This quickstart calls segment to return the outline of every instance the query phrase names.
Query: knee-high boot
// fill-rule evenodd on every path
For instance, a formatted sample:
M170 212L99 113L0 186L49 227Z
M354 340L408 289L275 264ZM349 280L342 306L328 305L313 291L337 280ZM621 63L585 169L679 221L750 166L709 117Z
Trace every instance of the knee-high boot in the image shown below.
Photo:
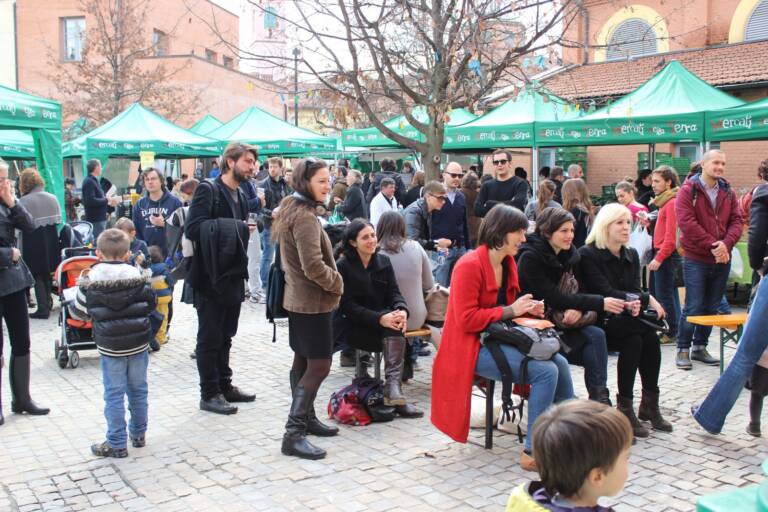
M390 406L405 405L406 401L401 389L401 381L404 364L405 347L406 341L404 337L396 336L398 337L387 337L382 340L385 366L384 372L385 376L384 391L384 404Z
M322 437L329 437L337 435L339 431L337 427L327 425L321 422L316 415L314 401L310 404L307 416L307 433L310 434ZM297 386L299 381L304 374L296 370L291 370L289 376L292 396Z
M295 456L301 458L313 460L321 459L326 456L326 451L315 446L307 440L306 436L307 430L307 415L310 404L313 402L315 394L298 384L293 394L293 399L290 410L282 443L281 451L284 455Z
M29 390L30 378L30 355L20 356L15 356L12 354L10 359L9 372L12 396L12 405L11 410L15 413L26 413L32 415L47 415L51 410L39 406L31 399Z

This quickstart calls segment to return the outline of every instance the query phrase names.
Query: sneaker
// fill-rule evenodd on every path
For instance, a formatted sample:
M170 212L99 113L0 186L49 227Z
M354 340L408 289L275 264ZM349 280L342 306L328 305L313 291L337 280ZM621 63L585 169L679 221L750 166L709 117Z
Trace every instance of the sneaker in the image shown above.
M692 370L692 364L689 356L689 352L686 350L682 350L677 352L676 361L676 365L678 369L687 370Z
M146 446L145 434L140 436L136 437L130 436L131 443L134 448L141 448Z
M712 366L719 366L720 360L714 357L707 351L706 347L696 349L692 350L690 354L690 359Z
M106 441L100 444L95 444L91 446L91 451L93 455L100 457L123 458L128 457L128 452L126 448L112 448Z

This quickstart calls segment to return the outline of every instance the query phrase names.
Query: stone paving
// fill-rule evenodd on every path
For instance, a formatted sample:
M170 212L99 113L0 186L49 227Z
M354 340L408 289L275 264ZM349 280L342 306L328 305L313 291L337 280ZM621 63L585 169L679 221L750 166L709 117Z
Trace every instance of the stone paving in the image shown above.
M472 430L469 444L456 444L433 428L427 418L342 428L338 437L316 440L330 454L322 461L305 461L280 455L280 441L289 404L288 369L292 355L287 343L287 327L279 326L277 344L271 344L272 326L264 321L263 306L245 304L232 354L236 384L259 395L255 403L241 405L238 415L223 417L199 412L195 363L189 358L196 328L194 309L177 301L170 342L152 357L149 373L150 421L146 448L131 449L128 459L99 459L90 455L89 444L103 440L105 428L97 352L82 351L79 368L60 370L53 358L53 342L59 335L56 317L47 321L33 320L33 397L53 410L49 416L35 418L11 414L6 372L2 372L5 425L0 428L0 511L74 511L78 510L129 511L271 511L502 510L511 489L533 476L520 470L517 463L521 447L514 435L495 433L493 450L482 449L483 430ZM691 403L702 398L718 376L717 368L696 365L690 373L674 369L674 347L663 347L662 408L675 427L674 434L654 433L633 448L631 475L623 493L608 502L621 511L694 510L697 496L763 481L759 465L768 455L768 443L743 433L747 422L745 392L729 418L723 435L711 436L695 426L687 411ZM420 408L429 409L431 357L420 359L422 368L405 390ZM351 380L352 369L335 367L318 395L325 398ZM578 394L585 396L580 368L572 368ZM615 390L615 358L609 359L610 383Z

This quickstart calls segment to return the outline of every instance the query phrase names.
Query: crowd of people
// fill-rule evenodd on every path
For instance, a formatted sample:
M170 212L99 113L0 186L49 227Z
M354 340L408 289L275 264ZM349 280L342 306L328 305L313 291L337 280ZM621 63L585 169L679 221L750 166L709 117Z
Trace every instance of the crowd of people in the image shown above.
M145 446L148 353L169 340L176 276L183 277L182 301L196 308L198 324L194 354L200 381L200 410L218 414L236 414L239 403L256 401L256 396L235 385L230 353L243 302L265 303L271 264L276 260L284 274L283 302L294 359L287 370L291 399L281 450L286 455L319 460L327 453L307 437L339 435L339 428L321 422L314 407L319 389L331 370L334 352L342 351L342 367L361 354L382 352L384 363L383 400L399 417L423 417L423 412L407 399L402 383L423 348L405 335L423 326L428 313L424 296L437 285L451 289L432 375L431 422L458 442L467 442L472 389L478 378L501 380L503 371L480 336L493 322L524 318L547 318L559 333L562 349L547 360L530 360L517 346L501 345L515 381L530 387L521 467L541 473L543 487L515 491L510 500L551 500L553 494L591 501L619 490L596 485L626 456L633 439L674 430L661 413L661 343L677 343L676 367L688 371L694 362L720 364L706 349L711 329L687 322L688 316L714 314L721 308L733 250L748 225L749 260L756 297L751 307L763 314L751 315L735 358L708 398L691 413L708 432L718 433L744 382L752 381L749 433L759 437L762 402L768 390L768 352L760 334L768 299L765 283L760 282L768 252L768 159L759 166L760 183L741 202L725 177L725 153L709 150L680 186L676 170L664 165L616 185L617 202L594 207L580 166L541 168L535 195L523 168L513 169L512 154L504 149L492 152L490 173L479 174L453 161L442 167L440 180L425 180L425 173L410 166L401 174L393 160L383 159L379 172L362 174L343 159L333 166L318 158L302 158L286 169L282 158L268 158L263 180L256 180L259 153L246 143L229 143L214 178L186 178L169 185L159 169L144 169L137 183L143 191L131 213L108 228L108 211L120 201L104 189L99 160L89 161L80 199L67 183L65 218L35 169L25 170L19 177L20 200L15 200L6 165L0 162L0 310L11 339L12 411L47 415L30 397L28 291L34 287L37 309L31 318L47 318L52 307L50 275L60 260L56 227L63 221L77 221L76 207L82 205L85 220L92 224L98 262L80 284L101 358L108 426L106 440L91 447L96 456L125 457L129 439L134 447ZM588 403L576 402L570 364L583 367ZM550 450L584 461L573 475L565 475ZM630 241L634 229L644 229L652 238L651 250L640 254ZM617 353L615 386L608 382L609 351ZM681 270L686 291L682 307L678 295L678 275ZM596 435L613 447L589 451ZM635 376L642 382L639 406L634 405ZM123 398L127 395L131 415L126 432ZM583 435L564 428L580 418ZM328 227L342 225L333 244ZM22 231L20 250L14 230Z

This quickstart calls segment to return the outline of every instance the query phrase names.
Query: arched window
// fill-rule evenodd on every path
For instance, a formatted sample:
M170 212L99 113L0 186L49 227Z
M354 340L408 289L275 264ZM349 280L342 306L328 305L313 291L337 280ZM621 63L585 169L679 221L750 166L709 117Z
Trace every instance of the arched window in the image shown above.
M608 43L607 60L624 59L628 57L638 56L656 53L657 49L656 33L654 29L647 21L636 18L632 18L624 21L619 24L612 33Z
M745 35L745 41L751 41L755 40L768 39L768 0L761 0L755 7L750 15L746 26Z

